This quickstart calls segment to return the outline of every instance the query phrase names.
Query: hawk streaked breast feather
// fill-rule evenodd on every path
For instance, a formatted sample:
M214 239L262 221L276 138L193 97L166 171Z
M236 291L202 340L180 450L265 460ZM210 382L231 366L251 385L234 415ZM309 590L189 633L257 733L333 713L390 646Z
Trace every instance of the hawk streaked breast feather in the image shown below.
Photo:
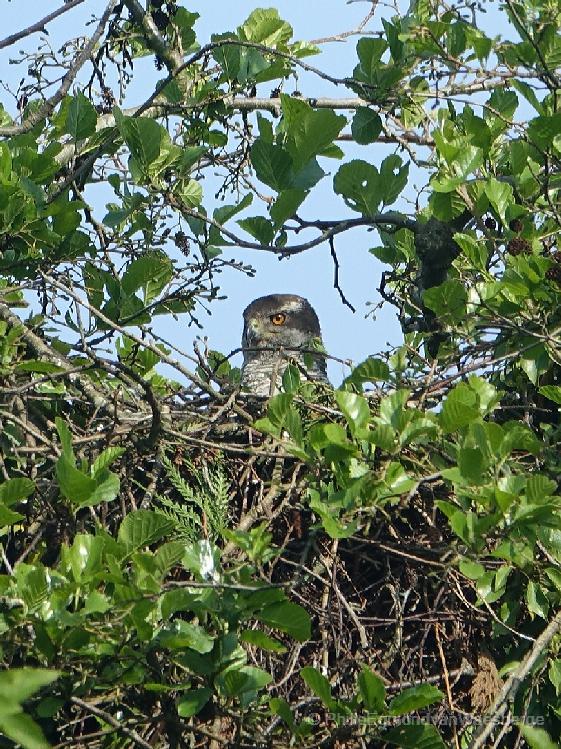
M278 392L283 374L289 362L293 361L307 379L327 382L327 377L325 357L320 354L311 354L311 366L305 366L309 361L307 354L317 342L321 343L321 330L318 317L308 300L300 296L288 294L273 294L255 299L244 311L244 326L242 338L243 361L241 384L243 390L255 395L268 396Z

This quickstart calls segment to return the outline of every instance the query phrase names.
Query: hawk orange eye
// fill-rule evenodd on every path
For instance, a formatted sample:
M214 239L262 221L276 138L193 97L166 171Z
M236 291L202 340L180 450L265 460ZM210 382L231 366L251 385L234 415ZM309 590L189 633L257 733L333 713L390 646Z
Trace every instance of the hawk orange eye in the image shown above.
M274 325L279 326L284 324L286 320L286 314L284 313L276 313L269 318Z

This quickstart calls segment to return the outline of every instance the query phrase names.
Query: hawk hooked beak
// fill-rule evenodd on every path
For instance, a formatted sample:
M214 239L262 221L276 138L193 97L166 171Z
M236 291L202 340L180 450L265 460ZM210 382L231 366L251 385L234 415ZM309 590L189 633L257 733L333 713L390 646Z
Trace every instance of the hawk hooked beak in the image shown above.
M246 323L243 333L244 340L247 342L251 342L254 338L260 334L260 328L259 321L255 318L250 318Z

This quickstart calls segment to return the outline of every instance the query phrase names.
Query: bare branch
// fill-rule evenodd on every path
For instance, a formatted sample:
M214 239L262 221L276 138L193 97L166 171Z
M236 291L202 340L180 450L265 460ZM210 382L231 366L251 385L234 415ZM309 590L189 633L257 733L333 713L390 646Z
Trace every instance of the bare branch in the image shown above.
M44 17L39 21L20 31L7 37L0 41L0 50L14 44L21 39L31 35L39 31L46 31L45 26L51 21L84 2L84 0L71 0L56 10Z
M344 232L351 228L362 226L392 226L398 228L406 228L416 233L418 225L416 221L396 212L379 213L374 216L343 220L338 222L301 222L303 226L319 228L322 233L317 237L307 242L291 246L277 247L256 242L247 241L237 235L212 218L188 207L172 193L166 192L165 197L169 205L181 211L184 215L196 218L217 229L239 247L275 253L283 257L299 254L321 244L340 233Z
M100 718L104 721L120 731L136 744L144 749L153 749L153 747L146 741L134 730L126 727L109 713L77 697L73 696L70 701L84 710Z
M375 14L379 0L371 0L371 8L367 14L355 29L339 33L331 36L310 40L309 43L317 45L332 42L338 42L345 41L350 37L363 33L366 26Z
M38 110L34 112L24 121L20 125L0 128L0 136L13 136L28 132L41 120L50 115L68 92L79 71L90 57L103 33L108 20L119 0L110 0L92 36L84 48L77 56L73 64L64 77L60 87L52 97L46 100Z

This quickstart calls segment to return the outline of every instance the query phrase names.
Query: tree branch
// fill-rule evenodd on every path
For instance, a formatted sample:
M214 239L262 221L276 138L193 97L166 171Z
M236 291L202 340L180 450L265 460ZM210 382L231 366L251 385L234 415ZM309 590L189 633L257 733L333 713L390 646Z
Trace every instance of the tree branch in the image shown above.
M278 247L244 240L211 217L189 208L170 191L163 194L169 205L178 210L185 215L198 219L217 229L226 237L239 247L275 253L283 257L299 254L310 249L351 228L362 226L393 226L397 228L407 228L416 234L418 230L418 225L416 221L396 212L378 213L373 216L343 220L339 222L302 222L302 227L316 227L322 230L321 235L307 242L290 246Z
M134 730L126 727L109 713L100 709L92 704L73 696L70 701L84 710L96 716L120 731L136 744L144 749L153 749L153 747L146 741Z
M71 67L65 75L59 88L52 97L48 99L20 125L0 128L0 136L6 136L10 137L28 132L40 121L50 115L68 92L79 71L89 58L102 35L106 25L116 5L118 0L110 0L92 36L84 48L77 56Z
M150 14L144 10L137 0L123 0L130 13L134 21L143 29L148 45L163 62L170 73L175 75L179 73L183 65L183 59L180 53L176 49L171 49L166 41L160 34Z
M523 682L530 672L538 659L554 637L561 629L561 610L548 625L536 640L533 646L517 669L508 678L489 711L482 719L481 723L474 735L468 749L481 749L495 728L499 719L504 715L508 708L508 703L515 697Z
M86 300L82 298L72 289L68 286L61 283L51 276L40 271L40 275L46 283L56 288L66 294L78 305L88 310L92 315L100 320L114 330L120 333L139 345L141 347L151 351L158 356L161 361L169 365L185 376L189 380L197 385L211 396L216 397L217 393L203 380L195 373L190 371L179 362L166 354L156 346L148 341L137 336L106 316L98 309Z
M10 310L6 304L0 302L0 318L11 327L21 330L21 336L37 358L44 358L64 370L70 382L74 383L95 407L107 411L107 397L96 389L87 378L76 372L76 368L71 361L50 346L41 338L28 328L22 320Z
M56 18L84 2L84 0L71 0L59 8L23 30L7 37L0 41L0 50L14 44L21 39L39 31L44 31L47 24Z

